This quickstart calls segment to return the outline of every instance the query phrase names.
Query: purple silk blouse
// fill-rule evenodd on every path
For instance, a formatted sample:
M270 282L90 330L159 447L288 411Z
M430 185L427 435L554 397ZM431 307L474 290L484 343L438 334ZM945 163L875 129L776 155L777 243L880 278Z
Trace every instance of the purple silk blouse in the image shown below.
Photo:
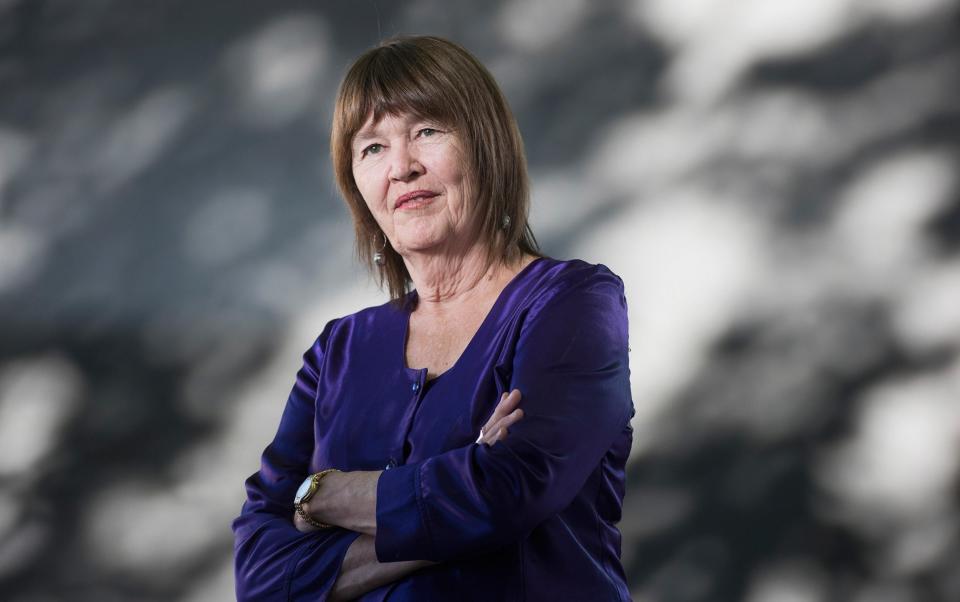
M247 500L234 524L236 587L238 600L324 600L331 590L346 552L358 533L338 528L303 534L292 525L293 495L306 475L332 466L345 471L386 469L378 480L376 553L380 562L425 559L441 562L363 595L362 601L455 600L630 600L620 555L619 521L625 488L625 467L632 441L626 305L622 280L603 265L539 258L526 267L505 287L468 346L450 369L428 383L426 370L405 367L405 343L410 313L418 299L414 290L399 304L384 304L329 322L305 356L274 439L263 453L261 469L246 481ZM474 443L503 392L519 388L524 417L493 447Z

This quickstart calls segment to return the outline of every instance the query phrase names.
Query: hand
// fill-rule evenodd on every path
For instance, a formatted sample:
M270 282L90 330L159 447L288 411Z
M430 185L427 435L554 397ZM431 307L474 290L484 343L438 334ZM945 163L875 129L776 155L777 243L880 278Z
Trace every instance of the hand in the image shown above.
M305 521L295 509L293 515L293 523L296 529L301 532L304 533L321 530L321 529ZM305 512L310 516L309 505L309 501L303 505L303 507Z
M521 392L515 388L513 391L503 393L498 404L489 420L482 428L476 443L491 446L496 442L506 437L510 426L523 418L523 410L517 407L521 399Z
M324 476L319 490L303 506L304 512L313 519L326 524L361 533L376 535L376 500L377 482L382 471L335 471ZM321 529L308 523L293 509L293 525L300 531L306 533Z

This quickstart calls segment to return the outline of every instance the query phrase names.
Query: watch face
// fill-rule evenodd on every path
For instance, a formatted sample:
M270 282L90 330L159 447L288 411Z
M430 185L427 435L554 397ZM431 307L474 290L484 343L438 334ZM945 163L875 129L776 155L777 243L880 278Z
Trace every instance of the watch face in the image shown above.
M310 488L312 480L312 475L306 478L300 486L297 491L295 496L294 503L299 503L302 499L308 492Z

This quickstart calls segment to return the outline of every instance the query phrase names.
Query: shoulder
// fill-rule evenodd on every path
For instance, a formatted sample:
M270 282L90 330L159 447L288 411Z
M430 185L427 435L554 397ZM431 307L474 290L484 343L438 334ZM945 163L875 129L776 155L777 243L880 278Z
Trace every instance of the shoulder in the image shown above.
M578 260L563 261L541 260L536 267L541 271L525 302L525 307L520 316L521 322L517 344L518 357L529 367L540 367L552 371L601 369L606 366L626 365L628 348L628 320L623 281L606 266Z
M345 345L360 343L377 335L381 335L392 330L404 328L406 319L407 309L411 296L407 295L400 303L388 302L375 306L367 307L350 314L334 318L327 322L321 333L315 340L312 350L321 354Z
M588 302L595 305L598 298L616 306L626 307L623 280L603 264L593 264L577 259L563 261L547 258L537 261L537 273L532 276L532 281L527 299L529 312L538 313L547 307L558 303L575 305L579 302Z

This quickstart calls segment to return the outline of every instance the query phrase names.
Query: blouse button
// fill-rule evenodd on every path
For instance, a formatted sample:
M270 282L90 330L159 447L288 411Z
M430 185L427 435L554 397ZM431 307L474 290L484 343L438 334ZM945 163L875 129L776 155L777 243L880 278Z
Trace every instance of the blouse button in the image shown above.
M413 392L417 392L419 390L420 386L419 382L413 382L411 388L411 389Z

